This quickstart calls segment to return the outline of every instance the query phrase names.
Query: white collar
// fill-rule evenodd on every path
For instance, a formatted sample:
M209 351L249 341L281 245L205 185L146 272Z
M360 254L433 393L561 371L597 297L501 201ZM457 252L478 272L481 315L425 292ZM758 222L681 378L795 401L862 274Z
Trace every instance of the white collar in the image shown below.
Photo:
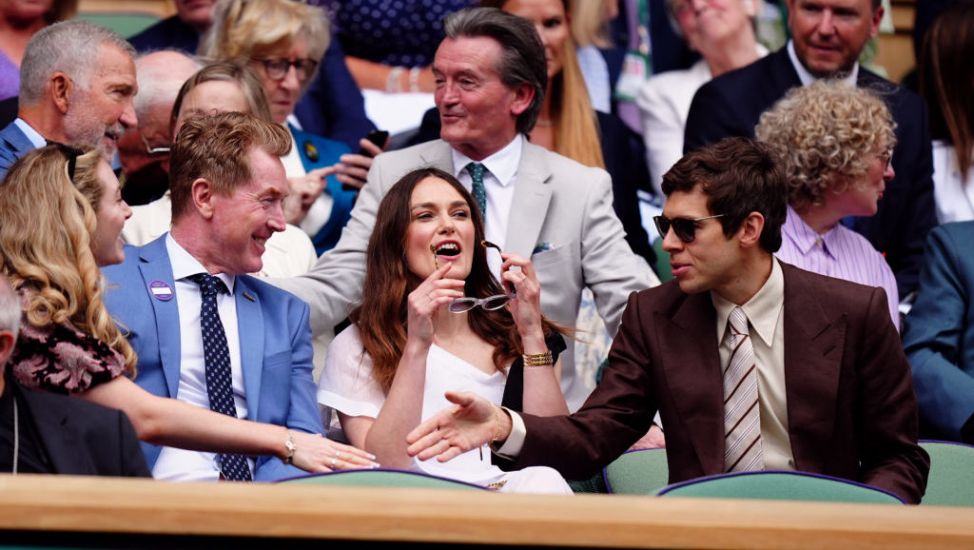
M47 144L47 140L28 123L19 117L14 120L14 124L20 129L35 148L39 148L43 147Z
M819 79L809 72L798 58L794 45L793 40L789 40L786 47L789 58L798 75L803 86L806 86ZM856 87L859 69L859 65L857 61L853 67L845 77L841 79L834 79L853 87Z
M178 281L200 273L208 273L207 269L194 257L172 237L171 233L167 233L166 238L166 247L168 252L173 274L173 280ZM222 280L232 296L234 286L235 276L223 273L220 273L215 275Z
M490 172L502 186L507 186L512 182L519 166L523 149L524 137L519 132L512 141L501 149L479 162ZM458 177L468 164L474 161L454 148L451 149L454 171L454 175Z

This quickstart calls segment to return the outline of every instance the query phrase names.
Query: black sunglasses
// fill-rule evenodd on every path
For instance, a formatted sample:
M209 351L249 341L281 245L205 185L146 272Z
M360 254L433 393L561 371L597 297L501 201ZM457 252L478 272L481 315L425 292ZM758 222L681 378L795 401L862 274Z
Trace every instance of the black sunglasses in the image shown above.
M54 146L67 158L67 173L70 181L74 184L77 157L83 155L86 151L55 141L47 141L48 145Z
M671 228L678 239L684 243L691 243L695 238L695 233L698 222L725 216L726 213L698 218L678 218L670 219L663 215L654 216L653 220L661 238L665 237Z

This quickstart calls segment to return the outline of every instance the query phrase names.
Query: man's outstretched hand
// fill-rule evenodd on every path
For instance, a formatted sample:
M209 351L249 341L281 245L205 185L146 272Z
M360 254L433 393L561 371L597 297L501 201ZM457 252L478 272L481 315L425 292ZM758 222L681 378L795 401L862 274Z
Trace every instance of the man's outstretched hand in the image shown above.
M435 457L441 462L445 462L465 452L491 442L506 440L511 430L511 417L499 407L487 400L471 392L445 392L445 398L456 405L440 411L419 425L407 435L408 454L426 460Z

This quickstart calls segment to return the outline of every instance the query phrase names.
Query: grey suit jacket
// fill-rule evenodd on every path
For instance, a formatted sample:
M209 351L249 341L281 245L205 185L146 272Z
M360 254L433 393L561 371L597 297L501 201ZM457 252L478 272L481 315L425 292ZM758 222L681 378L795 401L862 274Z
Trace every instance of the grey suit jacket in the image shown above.
M542 309L546 316L561 324L574 327L582 289L588 286L594 294L598 311L614 335L630 293L658 284L658 280L646 263L632 252L625 240L622 226L613 210L611 181L606 171L588 167L525 141L516 179L505 250L532 259L542 288ZM313 332L331 331L360 300L365 267L365 254L379 203L389 189L406 173L420 167L433 166L454 174L450 145L439 139L405 149L382 154L376 158L348 223L337 246L322 256L312 271L300 277L273 281L310 303ZM568 350L563 354L562 387L570 408L577 409L588 395L588 388L574 370L573 343L569 342ZM533 253L544 242L546 250Z

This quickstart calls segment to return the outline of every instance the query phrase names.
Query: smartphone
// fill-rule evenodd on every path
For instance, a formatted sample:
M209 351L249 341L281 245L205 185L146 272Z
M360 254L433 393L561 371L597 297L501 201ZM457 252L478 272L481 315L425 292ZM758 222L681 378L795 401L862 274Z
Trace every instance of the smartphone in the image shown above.
M365 136L365 139L380 148L384 147L389 136L389 132L384 130L374 130ZM371 153L360 147L358 154L362 155L371 156Z
M373 130L366 135L365 139L372 143L380 148L384 147L389 136L389 132L384 130ZM342 184L342 189L346 191L356 191L356 188L345 183ZM367 156L372 156L371 153L363 148L360 148L357 154Z

